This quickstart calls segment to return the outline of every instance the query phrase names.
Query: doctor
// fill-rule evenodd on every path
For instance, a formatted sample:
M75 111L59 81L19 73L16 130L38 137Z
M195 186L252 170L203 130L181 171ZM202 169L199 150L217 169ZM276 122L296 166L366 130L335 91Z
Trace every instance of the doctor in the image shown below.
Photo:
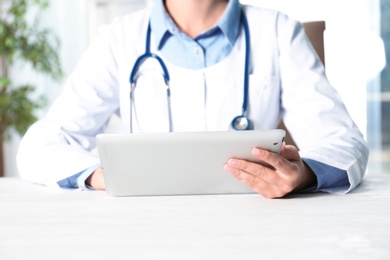
M112 114L118 114L128 132L229 130L235 117L243 115L248 118L253 129L275 129L282 117L299 148L287 144L280 155L256 148L251 152L258 158L272 165L272 169L234 157L223 168L230 174L264 196L270 198L282 197L289 193L299 191L321 191L337 193L345 193L356 187L362 180L367 164L368 150L361 134L347 112L339 96L329 83L325 75L324 68L308 40L300 23L279 12L241 5L237 0L156 0L155 6L114 20L110 25L103 26L75 69L66 82L63 92L54 103L45 117L29 128L21 143L17 157L18 167L22 178L28 181L65 188L105 189L102 170L99 166L99 159L91 151L96 145L94 136L104 131ZM170 95L166 95L168 81ZM152 156L158 156L150 151Z

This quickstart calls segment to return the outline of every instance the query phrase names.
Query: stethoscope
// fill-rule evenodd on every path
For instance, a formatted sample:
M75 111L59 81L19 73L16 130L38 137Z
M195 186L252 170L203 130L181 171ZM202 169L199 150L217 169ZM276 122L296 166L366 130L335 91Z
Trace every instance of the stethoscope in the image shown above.
M130 95L130 132L133 132L132 120L134 97L134 92L138 78L143 74L138 72L140 66L146 59L151 58L156 59L160 65L163 71L162 75L164 79L166 87L167 95L167 105L169 121L169 132L173 132L173 128L171 108L171 100L170 86L169 84L170 78L168 70L165 64L161 58L157 55L151 52L150 49L151 27L149 21L146 38L146 45L144 54L137 58L131 72L129 81L131 86ZM250 121L247 115L247 107L249 79L249 64L250 42L250 36L249 29L246 17L242 11L241 13L241 21L245 34L245 56L244 79L244 88L242 110L242 114L235 117L232 121L230 125L231 129L239 131L246 130L250 130L252 126Z

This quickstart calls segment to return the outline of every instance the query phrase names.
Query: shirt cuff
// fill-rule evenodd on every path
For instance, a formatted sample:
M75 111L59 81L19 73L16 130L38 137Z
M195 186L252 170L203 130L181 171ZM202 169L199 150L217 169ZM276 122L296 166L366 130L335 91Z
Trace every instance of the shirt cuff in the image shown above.
M85 184L85 182L90 175L97 169L100 167L100 164L99 164L92 166L87 169L81 173L77 179L77 185L79 189L84 190L95 190L94 188Z
M78 177L83 173L81 172L74 175L59 181L56 183L58 184L60 188L67 189L76 189L78 188L77 181Z
M303 158L302 160L308 165L317 177L317 187L313 187L308 189L302 190L306 192L311 191L321 191L331 193L339 192L343 190L347 190L349 188L350 184L348 179L348 175L346 171L314 160L310 159Z

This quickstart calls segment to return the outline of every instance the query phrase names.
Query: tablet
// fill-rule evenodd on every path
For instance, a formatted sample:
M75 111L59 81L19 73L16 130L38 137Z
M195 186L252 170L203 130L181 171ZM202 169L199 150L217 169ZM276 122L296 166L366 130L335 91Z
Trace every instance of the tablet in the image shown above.
M285 136L285 131L280 129L273 130L227 131L164 133L103 134L97 135L97 144L101 165L103 169L107 193L112 196L141 196L164 195L225 194L253 193L251 189L222 169L231 157L246 159L250 161L257 161L250 152L254 147L258 147L279 153Z

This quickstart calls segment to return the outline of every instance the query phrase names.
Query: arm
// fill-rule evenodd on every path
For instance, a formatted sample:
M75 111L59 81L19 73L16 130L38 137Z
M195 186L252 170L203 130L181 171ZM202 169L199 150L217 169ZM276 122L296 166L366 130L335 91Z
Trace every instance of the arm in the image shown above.
M93 151L96 145L95 140L96 134L103 132L111 115L117 111L119 103L118 96L117 68L114 56L111 51L109 31L105 29L101 31L98 37L91 45L83 56L75 70L66 81L63 91L55 101L45 117L33 125L22 139L17 156L17 162L20 175L24 180L51 186L59 186L58 182L99 163L99 159Z
M361 133L353 121L336 89L332 86L326 76L325 70L304 32L302 25L298 22L291 21L285 16L280 15L278 22L277 31L280 54L279 60L280 64L280 76L282 80L281 110L284 121L299 149L300 157L304 159L308 166L315 171L319 178L319 190L334 193L345 193L355 188L361 181L365 173L368 157L368 150L367 145ZM342 185L334 178L335 168L339 175L344 179L343 183L348 185ZM319 164L329 167L325 172L317 168Z
M367 165L368 149L362 135L349 115L337 92L330 84L326 77L324 68L306 36L301 24L283 15L278 16L276 30L276 37L278 44L278 55L274 62L279 66L276 75L280 77L281 86L280 99L280 111L286 125L300 149L288 145L284 155L273 154L266 151L260 151L257 155L256 148L253 152L256 157L268 162L274 169L237 159L229 161L225 168L229 172L261 194L267 197L281 197L291 192L301 190L308 187L327 192L345 193L353 189L361 182Z

